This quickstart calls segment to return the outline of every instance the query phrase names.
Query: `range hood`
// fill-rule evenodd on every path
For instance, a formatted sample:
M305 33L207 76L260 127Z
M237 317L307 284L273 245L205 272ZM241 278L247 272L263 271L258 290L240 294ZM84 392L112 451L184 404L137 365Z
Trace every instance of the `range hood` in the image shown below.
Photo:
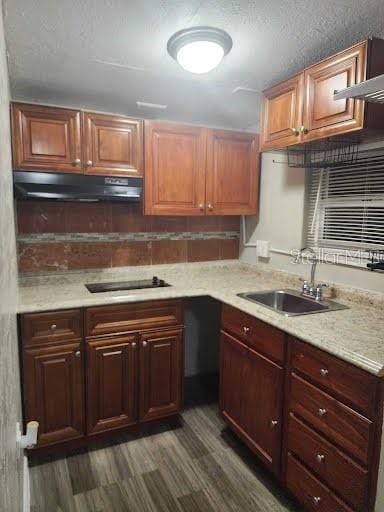
M141 196L143 179L135 177L114 177L92 176L76 174L49 172L36 172L14 171L14 190L16 198L25 199L45 199L61 201L80 201L85 202L108 201L117 201L132 202L139 201Z
M384 75L381 75L339 91L334 91L334 100L353 98L360 99L369 102L384 103Z

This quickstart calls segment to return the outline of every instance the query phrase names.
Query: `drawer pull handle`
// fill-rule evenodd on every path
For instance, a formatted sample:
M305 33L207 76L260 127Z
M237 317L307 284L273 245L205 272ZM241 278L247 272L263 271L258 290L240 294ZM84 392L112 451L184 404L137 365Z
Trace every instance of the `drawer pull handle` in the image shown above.
M75 353L75 357L79 358L81 356L81 352L80 351L76 351Z
M321 497L313 497L313 503L316 507L317 506L319 505L321 501Z
M318 411L318 415L321 417L325 416L327 412L327 410L323 408L319 408Z
M57 325L56 324L52 324L50 327L51 332L52 331L55 331L57 329Z
M325 455L323 454L317 454L316 459L318 463L320 463L324 462L325 458Z
M272 420L271 423L271 428L275 428L278 424L278 421L276 420Z
M244 334L249 334L250 330L250 328L246 326L243 326L243 330Z
M330 373L329 372L327 369L323 368L320 371L321 376L325 377L326 376Z

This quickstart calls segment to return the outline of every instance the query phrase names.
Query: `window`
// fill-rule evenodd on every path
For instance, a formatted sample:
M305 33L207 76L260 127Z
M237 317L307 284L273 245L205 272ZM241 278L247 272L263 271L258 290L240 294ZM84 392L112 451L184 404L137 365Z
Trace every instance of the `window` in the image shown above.
M325 248L331 250L355 250L365 253L384 249L384 149L379 150L360 151L357 160L348 166L342 166L329 169L312 169L307 172L309 177L307 194L308 208L307 245L320 249Z

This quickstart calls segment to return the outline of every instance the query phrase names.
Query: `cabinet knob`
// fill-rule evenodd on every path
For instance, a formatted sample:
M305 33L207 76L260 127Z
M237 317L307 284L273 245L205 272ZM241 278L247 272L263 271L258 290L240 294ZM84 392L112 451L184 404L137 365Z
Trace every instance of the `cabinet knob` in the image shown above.
M327 412L327 410L323 408L319 408L318 411L318 415L321 417L325 416Z
M325 375L326 377L329 373L328 369L322 368L321 368L320 372L321 376L325 377Z
M147 342L145 341L143 341L142 344L143 347L146 347L147 346Z
M306 128L305 127L303 124L300 128L300 133L304 134L308 134L308 131L310 131Z
M86 162L86 166L92 166L93 164L92 160L87 160Z
M250 330L250 328L246 326L243 326L243 330L244 334L249 334Z
M77 165L81 163L81 162L80 158L76 158L73 162L73 165Z
M207 206L209 211L213 211L213 205L209 203Z
M52 331L55 331L57 329L57 325L56 324L52 324L50 327L51 332Z
M325 455L323 454L317 454L316 457L317 462L320 463L324 462L325 458Z
M76 351L75 353L75 357L79 358L81 356L81 352L80 351Z
M320 497L316 496L318 497L313 497L313 503L315 506L319 506L321 502L321 497Z
M278 421L276 420L272 420L271 423L271 428L275 428L278 424Z
M131 347L134 348L136 347L136 342L132 342Z
M199 209L202 211L204 211L204 204L202 203L199 204Z
M292 127L294 128L291 128L291 132L294 136L298 136L300 133L300 131L296 128Z

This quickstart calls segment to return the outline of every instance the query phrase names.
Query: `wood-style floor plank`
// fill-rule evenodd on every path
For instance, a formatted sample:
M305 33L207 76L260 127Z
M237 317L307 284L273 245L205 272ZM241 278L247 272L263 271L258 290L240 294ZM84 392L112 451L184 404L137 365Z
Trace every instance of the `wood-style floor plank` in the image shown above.
M212 506L204 492L200 490L186 495L178 498L181 508L183 512L215 512L215 510Z
M252 453L225 425L218 413L217 404L196 406L185 411L178 427L167 425L152 428L141 434L121 437L118 444L111 444L57 460L34 465L30 468L32 512L242 512L296 512L300 510L262 467Z

